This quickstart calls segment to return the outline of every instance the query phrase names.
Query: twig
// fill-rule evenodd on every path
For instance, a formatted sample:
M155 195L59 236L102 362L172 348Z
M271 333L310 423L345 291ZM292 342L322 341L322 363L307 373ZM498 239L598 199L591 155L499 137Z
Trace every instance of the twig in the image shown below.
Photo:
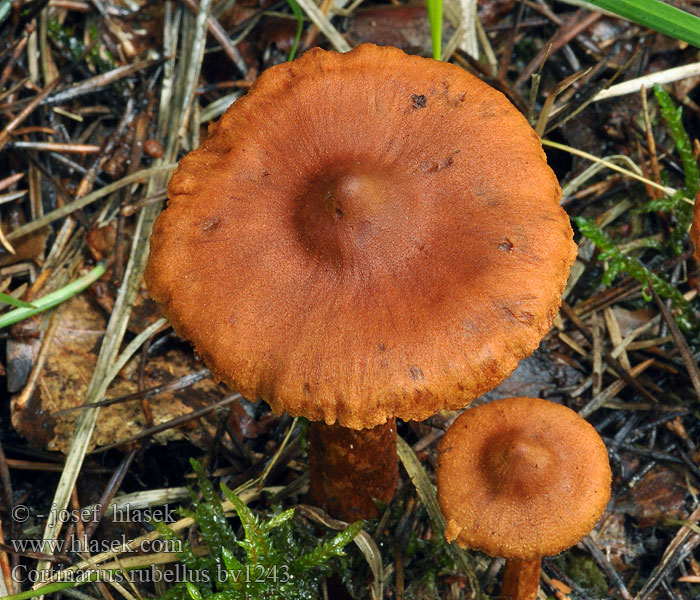
M63 218L80 209L123 187L131 184L140 180L145 180L158 173L173 170L177 164L161 164L156 166L136 172L104 187L90 193L46 214L43 216L15 229L6 235L9 240L15 239L37 230L54 221Z
M205 416L219 408L242 398L241 394L234 394L213 404L204 407L154 426L139 433L101 447L92 451L92 455L103 453L114 448L135 442L171 428L176 427L195 419Z
M685 366L687 370L698 399L700 402L700 371L686 340L675 321L669 310L664 303L659 297L650 280L648 280L648 286L652 293L654 299L671 333L678 348Z
M17 173L1 179L0 180L0 191L6 189L19 181L24 177L24 173Z
M506 76L513 52L515 41L522 19L525 4L524 0L520 0L518 11L507 39L505 47L501 55L501 59L498 67L497 78L500 81L505 81Z
M2 150L9 140L10 134L25 120L29 117L32 113L41 103L55 88L61 82L61 77L58 77L47 86L41 93L34 97L30 103L13 119L10 121L0 133L0 150Z
M611 357L607 351L603 348L602 353L602 358L615 372L620 377L629 385L643 397L655 404L658 404L658 400L621 366L619 362ZM561 309L564 314L591 344L592 340L592 336L590 332L583 322L567 302L563 301Z
M58 320L55 312L50 318L49 323L43 337L41 347L33 365L27 381L20 394L15 401L14 408L18 411L22 411L26 406L34 392L48 355L49 349L53 347L52 342L58 326Z
M107 160L107 156L111 154L118 141L122 138L135 115L133 98L129 98L127 102L121 119L116 127L104 142L99 150L99 156L94 159L79 183L76 193L76 199L86 195L92 190L98 172L103 166Z
M225 30L218 20L214 15L210 14L208 18L207 25L209 31L212 35L221 45L226 54L243 76L247 75L248 69L247 65L244 60L237 47L232 44ZM196 0L182 0L184 4L188 7L193 14L197 15L199 12L199 6Z
M99 524L104 512L111 502L116 492L117 492L133 461L140 448L133 448L124 458L117 469L115 471L96 504L96 510L92 513L90 521L86 524L82 536L86 544Z
M12 487L7 461L1 443L0 446L0 480L2 483L2 495L6 507L6 511L11 515L13 514L12 510L14 506ZM12 576L12 570L9 563L7 553L4 549L0 549L0 567L2 571L5 588L9 594L16 592L17 583ZM14 519L10 518L10 539L16 539L15 529L16 523ZM2 524L2 519L0 519L0 542L4 543L4 538ZM16 555L13 555L13 562L16 562Z
M94 407L103 407L133 400L139 400L145 397L151 397L166 391L170 392L185 389L211 376L209 369L202 369L178 379L174 382L141 390L133 393L118 397L105 399L91 404L82 404L78 406L62 409L51 414L54 418L59 415Z
M589 534L582 541L583 545L591 554L596 562L606 574L620 593L624 600L632 600L632 597L621 578L613 566L598 547Z
M544 57L548 52L552 54L556 52L595 22L603 15L599 12L591 12L580 10L575 12L557 32L552 38L546 42L537 54L522 71L512 86L516 89L529 79L537 69Z
M593 97L592 101L598 101L637 92L644 88L652 88L656 83L660 84L671 83L685 78L694 77L700 74L700 62L698 62L653 73L614 85L607 89L600 92Z
M89 144L78 144L51 142L30 141L13 141L8 144L11 148L44 151L51 151L78 154L93 154L100 151L100 146Z
M626 387L627 383L620 378L605 389L599 393L587 404L578 412L581 417L586 418L606 403L610 401ZM642 373L655 362L654 359L647 359L634 367L629 371L630 377L636 377Z
M163 59L140 62L116 68L107 72L84 80L64 90L59 91L49 97L45 96L41 98L39 104L43 105L61 103L85 94L101 91L105 87L119 80L146 69L159 65Z
M0 194L0 204L4 204L21 198L25 196L28 192L27 190L21 190L12 193L4 194Z
M317 5L311 0L297 0L298 3L310 19L327 38L338 52L346 52L352 48L331 23L327 16L323 14Z
M660 563L656 566L640 591L635 598L635 600L646 600L660 584L664 577L686 556L692 551L693 547L697 546L700 539L698 536L694 536L695 540L691 545L686 543L692 531L693 526L700 520L700 505L698 505L682 527L678 531L665 550Z
M545 139L540 139L543 145L552 147L586 159L595 162L599 163L610 169L642 182L647 185L653 187L662 191L666 194L671 196L676 193L675 189L670 187L661 185L651 180L619 166L613 163L572 147ZM692 205L694 201L684 197L682 200Z

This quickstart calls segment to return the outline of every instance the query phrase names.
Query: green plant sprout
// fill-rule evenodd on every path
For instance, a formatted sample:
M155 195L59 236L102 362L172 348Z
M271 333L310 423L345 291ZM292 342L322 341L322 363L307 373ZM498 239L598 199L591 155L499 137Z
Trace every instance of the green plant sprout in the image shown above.
M89 49L81 38L75 34L71 27L64 26L55 18L48 18L48 34L57 43L69 50L73 60L78 60L83 56L86 51L85 59L87 63L93 65L98 72L103 72L114 68L116 64L112 55L107 49L103 49L101 54L99 45L95 44ZM88 36L91 43L96 42L99 38L99 33L96 26L92 24L87 29Z
M105 271L105 263L100 263L85 275L55 291L48 294L30 304L27 305L8 312L0 316L0 329L8 326L52 308L76 295L81 292L103 275ZM0 300L5 301L2 297Z
M294 60L300 40L303 28L304 18L302 10L296 0L286 0L297 20L297 29L291 50L288 57L288 61Z
M675 218L677 223L671 233L669 242L674 253L678 255L682 253L684 246L684 238L691 225L693 218L693 206L684 201L684 198L695 198L698 192L700 181L700 172L693 152L691 140L684 128L682 122L682 107L676 107L668 94L661 85L656 84L653 89L660 107L661 114L667 124L680 158L684 174L685 185L674 194L646 203L639 212L648 212L661 211L671 213Z
M281 598L296 600L310 600L318 598L321 579L331 573L330 558L344 555L343 549L362 530L363 522L354 523L329 540L319 541L307 530L294 522L294 508L273 514L269 519L261 519L232 491L223 482L220 487L224 495L231 503L241 523L244 536L239 537L225 516L220 498L198 462L192 459L191 463L196 473L202 499L198 500L191 492L193 509L181 511L183 515L191 517L198 523L201 538L208 551L204 555L195 551L189 541L183 541L163 523L156 523L156 528L166 540L176 542L181 549L180 558L188 572L196 575L179 582L165 592L160 600L232 600L256 598L265 599Z
M589 3L641 25L688 43L700 48L700 19L694 15L658 0L588 0ZM442 0L426 0L431 33L433 57L437 60L441 59L442 14L443 5Z
M697 320L690 306L678 289L651 271L638 260L623 253L614 242L593 220L583 217L574 217L574 221L583 235L591 240L601 251L599 259L608 263L601 281L602 285L609 285L619 273L626 272L645 287L650 281L661 298L671 299L675 306L681 310L681 314L677 318L677 322L682 329L687 332L697 329ZM643 288L643 295L648 302L652 297Z
M0 302L21 308L36 308L36 305L30 303L14 297L8 294L4 293L0 293Z
M442 44L442 26L443 4L442 0L427 0L427 8L430 25L433 58L437 60L441 60Z
M677 255L683 251L683 241L693 219L693 208L683 198L695 198L700 187L700 172L694 156L690 139L682 124L682 107L676 108L668 94L662 86L655 84L654 91L659 104L661 115L667 124L679 155L684 173L685 184L683 188L677 190L675 194L645 203L640 212L662 211L671 213L676 218L676 224L672 232L668 243L671 252ZM609 236L592 220L582 217L575 217L574 220L582 234L591 240L601 251L599 259L607 262L607 268L601 281L602 285L609 285L620 272L626 272L643 286L643 296L648 301L652 300L646 290L649 281L660 297L671 300L677 309L681 311L677 318L678 325L686 332L697 330L698 322L691 307L677 288L651 271L638 260L623 253ZM658 241L647 239L639 246L664 251L664 246Z

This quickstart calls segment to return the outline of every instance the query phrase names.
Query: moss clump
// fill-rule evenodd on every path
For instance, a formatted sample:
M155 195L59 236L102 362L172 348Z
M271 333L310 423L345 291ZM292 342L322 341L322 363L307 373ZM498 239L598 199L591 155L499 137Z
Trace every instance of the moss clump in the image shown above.
M593 560L588 556L576 553L575 551L570 551L557 558L558 564L571 579L590 594L601 599L607 595L608 587L607 581L604 574Z

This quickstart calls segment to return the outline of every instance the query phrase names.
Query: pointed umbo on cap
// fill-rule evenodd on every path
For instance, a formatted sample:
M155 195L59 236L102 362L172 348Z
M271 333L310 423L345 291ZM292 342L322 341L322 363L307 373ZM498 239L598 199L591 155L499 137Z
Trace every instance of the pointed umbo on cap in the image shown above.
M392 417L421 420L444 408L460 408L507 377L521 359L532 353L552 324L576 251L568 218L559 205L560 188L533 129L503 95L455 65L407 55L397 49L366 44L344 54L314 48L297 60L265 70L244 98L235 102L212 128L202 145L183 159L168 185L168 205L155 224L146 276L149 291L179 334L191 341L213 374L250 399L263 398L276 410L353 428L372 427Z

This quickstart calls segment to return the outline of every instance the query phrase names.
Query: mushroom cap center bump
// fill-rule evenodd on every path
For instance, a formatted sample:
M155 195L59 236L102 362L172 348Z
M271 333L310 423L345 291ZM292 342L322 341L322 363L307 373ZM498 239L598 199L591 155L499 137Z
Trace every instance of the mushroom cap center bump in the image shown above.
M395 258L407 255L406 223L410 221L413 214L422 208L419 198L398 181L394 181L393 173L376 169L363 169L356 165L340 165L337 173L331 172L309 182L295 201L294 226L300 245L316 260L328 263L338 270L351 270L352 266L372 268L373 256L385 256L384 267Z
M508 429L492 436L484 445L481 451L482 476L494 493L524 498L532 498L543 490L557 485L557 479L562 471L557 455L547 443L536 434L532 434L518 429Z

